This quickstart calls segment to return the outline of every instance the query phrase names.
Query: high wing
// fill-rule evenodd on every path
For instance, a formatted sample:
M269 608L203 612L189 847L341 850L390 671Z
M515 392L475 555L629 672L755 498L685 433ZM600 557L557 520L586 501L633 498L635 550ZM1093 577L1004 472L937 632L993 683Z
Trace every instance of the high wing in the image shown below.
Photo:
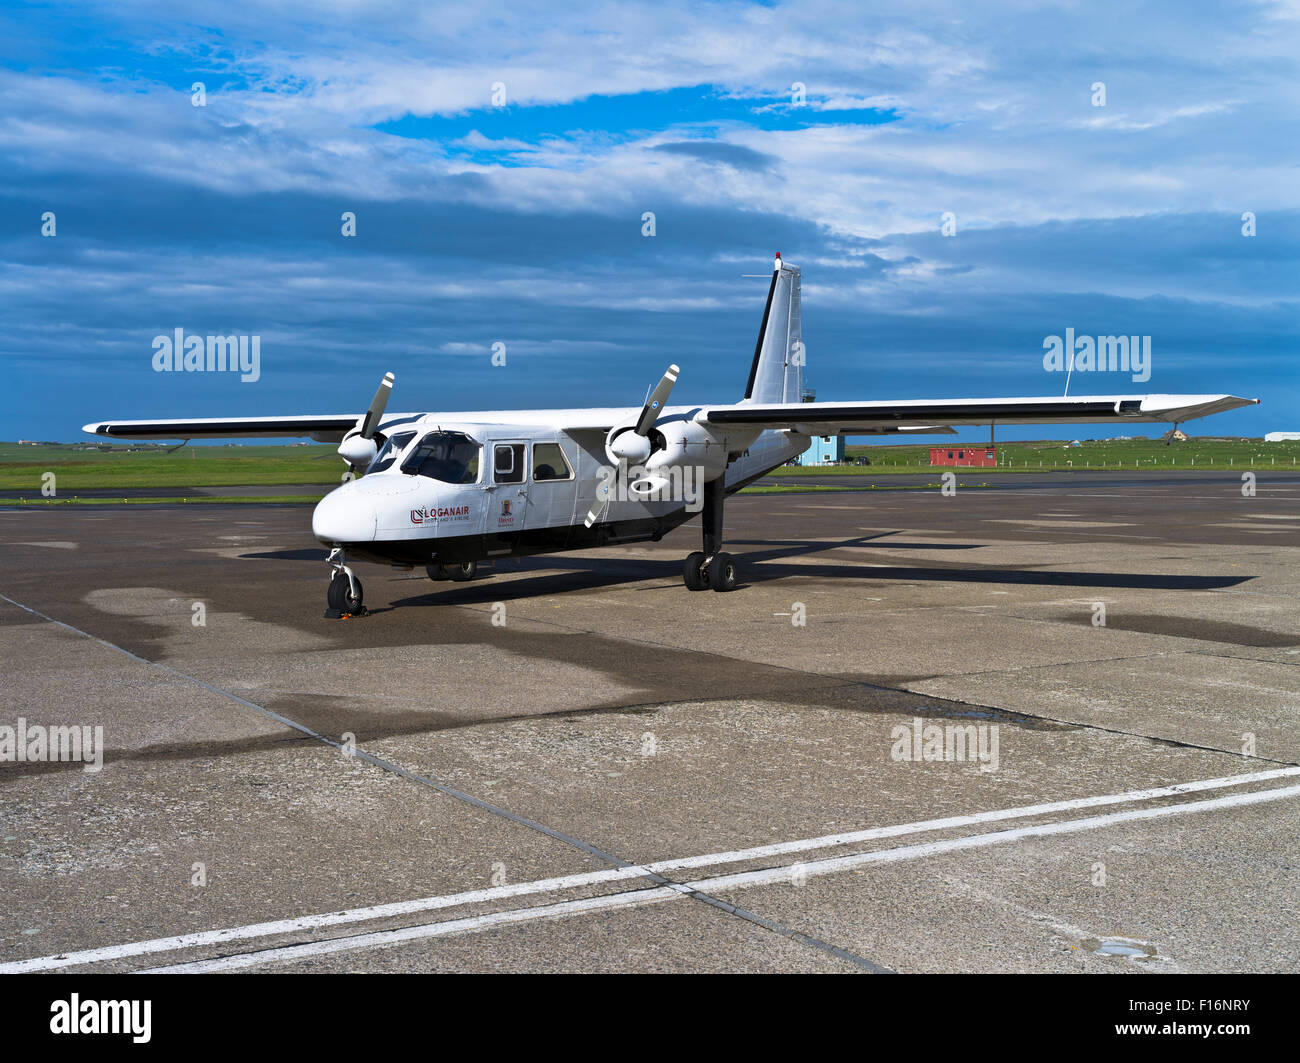
M1228 395L1175 395L1111 396L969 399L938 399L855 402L739 404L665 410L669 414L693 413L696 421L740 429L791 429L811 435L952 434L954 425L1150 422L1178 423L1260 402ZM320 442L339 442L360 423L357 414L106 421L84 425L83 432L120 439L310 438ZM636 408L513 411L483 411L448 413L447 418L462 422L548 423L564 431L605 430L636 415ZM384 434L428 415L414 412L383 415L377 429Z
M341 442L347 433L359 426L358 414L344 415L324 415L115 421L94 423L83 426L83 431L96 435L135 440L154 439L254 438L310 438L320 442ZM384 417L380 425L381 430L391 428L394 424L417 419L419 414L393 414Z
M944 432L954 425L1005 425L1146 422L1177 423L1258 403L1259 399L1246 399L1227 395L1102 396L969 399L936 399L842 403L749 403L704 407L697 418L704 423L743 429L789 429L810 435L853 435L892 432Z
M163 439L278 438L310 438L322 443L341 442L348 433L359 428L361 419L356 414L103 421L85 425L82 430L90 434L130 440ZM383 415L377 422L377 432L388 435L397 427L421 420L441 417L460 423L551 425L566 432L596 430L603 432L638 415L637 407L566 409L545 410L449 411L437 413L395 413Z

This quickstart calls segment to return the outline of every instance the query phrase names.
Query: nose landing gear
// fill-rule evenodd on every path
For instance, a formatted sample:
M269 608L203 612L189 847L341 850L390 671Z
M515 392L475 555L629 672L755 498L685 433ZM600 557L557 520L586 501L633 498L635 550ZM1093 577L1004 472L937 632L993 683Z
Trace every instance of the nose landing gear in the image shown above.
M361 582L346 563L343 549L336 547L329 555L328 562L334 570L327 593L327 609L324 615L326 619L341 619L345 617L358 617L367 615L368 611L363 604L363 588Z

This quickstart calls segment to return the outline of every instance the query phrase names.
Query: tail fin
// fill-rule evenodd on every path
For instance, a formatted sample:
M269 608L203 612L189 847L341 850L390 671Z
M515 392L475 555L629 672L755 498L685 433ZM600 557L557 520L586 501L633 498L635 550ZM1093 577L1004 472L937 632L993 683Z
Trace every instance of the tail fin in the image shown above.
M798 267L783 263L778 251L744 400L749 403L797 402L801 400L805 353L801 338L800 272Z

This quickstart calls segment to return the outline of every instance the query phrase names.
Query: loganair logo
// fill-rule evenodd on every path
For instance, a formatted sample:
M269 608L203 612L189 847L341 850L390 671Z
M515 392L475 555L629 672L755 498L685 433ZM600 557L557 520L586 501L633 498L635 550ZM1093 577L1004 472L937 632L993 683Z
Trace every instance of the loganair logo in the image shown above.
M470 508L467 504L462 506L434 507L415 509L410 510L410 520L413 525L420 525L442 521L468 520L470 513Z

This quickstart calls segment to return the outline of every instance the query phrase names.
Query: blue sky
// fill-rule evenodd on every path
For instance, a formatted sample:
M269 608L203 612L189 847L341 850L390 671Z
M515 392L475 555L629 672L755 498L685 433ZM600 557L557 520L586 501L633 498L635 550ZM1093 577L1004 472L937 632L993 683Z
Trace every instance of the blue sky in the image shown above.
M1192 431L1252 434L1299 427L1300 129L1297 4L1059 4L653 3L484 6L290 0L275 5L121 0L111 4L9 4L0 11L0 294L3 438L77 439L81 423L110 418L360 412L386 369L397 373L396 410L636 404L671 360L683 367L674 402L732 401L742 394L766 285L773 251L802 266L809 381L824 400L1060 394L1065 380L1042 369L1043 339L1055 333L1151 335L1154 371L1144 384L1118 373L1075 376L1070 393L1227 392L1264 399L1264 405L1191 425ZM152 338L175 330L261 336L261 379L154 373ZM342 211L356 212L357 236L340 235ZM41 237L43 212L55 212L57 236ZM493 343L506 343L507 365L491 366ZM193 82L205 83L206 106L191 105ZM1242 236L1243 212L1255 213L1256 236ZM655 213L656 235L642 236L643 212ZM951 211L957 235L940 232Z

